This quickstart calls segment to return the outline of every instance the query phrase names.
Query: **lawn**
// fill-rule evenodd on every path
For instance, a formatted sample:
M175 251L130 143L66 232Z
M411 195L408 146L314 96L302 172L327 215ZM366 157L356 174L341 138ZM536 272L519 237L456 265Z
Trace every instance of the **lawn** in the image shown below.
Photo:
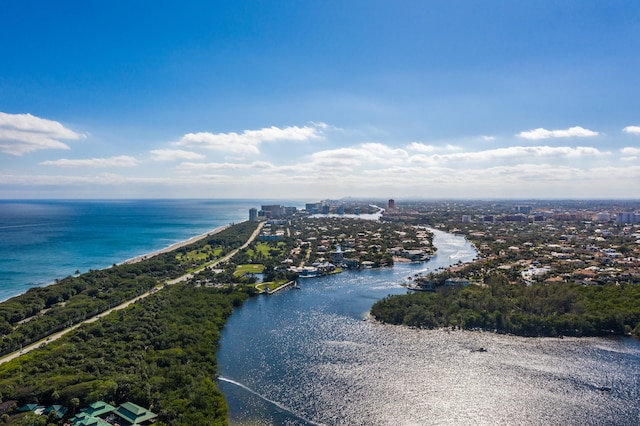
M263 273L264 269L264 265L262 264L241 264L243 265L238 265L234 273L234 276L241 276L245 274L254 274Z
M177 259L182 262L197 261L202 261L208 259L211 254L214 259L220 256L222 252L222 248L218 247L214 248L207 244L203 247L199 249L190 251L183 255L178 254Z
M262 291L264 290L271 291L279 287L288 282L287 280L279 280L275 281L256 284L255 286L258 291Z
M270 258L270 251L276 249L280 251L285 247L285 243L281 242L278 242L276 247L264 242L259 242L255 244L255 251L261 254L266 258ZM253 254L253 250L250 250L250 254Z

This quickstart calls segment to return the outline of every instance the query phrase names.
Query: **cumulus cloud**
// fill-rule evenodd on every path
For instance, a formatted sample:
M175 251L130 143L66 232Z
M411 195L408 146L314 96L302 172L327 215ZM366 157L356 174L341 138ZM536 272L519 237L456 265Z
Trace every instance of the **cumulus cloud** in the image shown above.
M436 147L432 145L427 145L423 143L417 142L413 142L407 146L407 149L418 152L428 152L426 153L434 152L436 151Z
M249 163L231 163L227 162L223 163L216 162L206 163L184 162L177 167L181 171L189 172L193 171L212 170L239 170L262 169L269 169L275 167L272 163L260 161Z
M358 167L364 164L401 164L407 161L410 157L406 150L393 148L386 145L378 143L365 143L355 147L341 148L316 152L311 155L311 165L318 167L337 169L345 169Z
M619 159L628 162L632 162L637 161L640 156L640 148L632 147L625 147L620 150L621 154L625 155Z
M623 131L624 132L636 135L640 135L640 126L628 126L624 128Z
M634 147L625 147L620 150L622 154L627 155L640 155L640 148Z
M482 141L494 141L495 139L495 137L493 136L484 135L480 137Z
M426 153L432 153L438 151L460 151L461 149L460 147L455 145L447 144L443 147L432 145L427 145L423 143L419 142L413 142L407 146L408 150L417 152Z
M117 157L105 158L77 159L68 159L50 160L39 163L42 165L65 167L130 167L135 166L140 162L132 156L115 156Z
M66 128L59 122L41 118L28 114L11 114L0 112L0 151L13 155L20 156L29 152L46 149L69 149L69 146L60 140L78 140L86 136Z
M150 151L153 160L158 161L177 161L200 160L206 157L202 154L184 150L170 149L158 149Z
M577 126L562 130L549 130L542 128L538 128L533 130L520 132L517 136L525 139L534 140L553 138L582 137L589 137L596 136L600 133L578 126Z
M416 154L410 158L411 163L426 165L433 165L454 162L478 162L486 163L494 161L510 161L525 160L533 158L542 159L542 158L553 159L572 158L607 155L605 153L595 148L589 147L561 147L539 146L515 146L488 150L468 152L459 152L447 154L434 154L430 155L420 154Z
M322 129L326 128L326 124L322 123L312 123L312 125L300 127L296 126L291 126L283 128L279 128L274 126L257 130L246 130L241 133L232 132L228 133L218 133L202 132L185 134L176 144L178 146L184 146L194 148L201 148L227 152L247 154L258 154L259 150L258 146L263 142L282 141L304 141L321 137Z

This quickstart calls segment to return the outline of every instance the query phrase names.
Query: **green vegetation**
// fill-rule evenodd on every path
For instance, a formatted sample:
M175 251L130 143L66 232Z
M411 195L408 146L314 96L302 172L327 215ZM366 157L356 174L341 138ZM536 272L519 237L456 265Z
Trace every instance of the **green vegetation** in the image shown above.
M118 265L102 270L92 270L87 273L74 277L70 276L50 286L39 288L32 288L24 294L13 298L0 304L0 355L17 350L23 345L39 340L70 325L94 316L112 307L154 288L159 282L178 277L197 268L201 267L241 246L256 228L257 223L243 222L173 252L160 254L136 263ZM202 255L198 256L187 255L196 251Z
M237 266L235 271L234 274L236 276L241 276L245 274L252 274L263 273L264 269L265 269L264 265L260 264L243 264Z
M483 287L474 285L453 288L439 287L435 293L415 293L404 295L389 296L373 305L371 312L376 319L385 323L400 324L422 328L456 327L463 329L473 329L478 328L525 336L598 336L634 334L640 337L640 286L625 284L621 285L585 286L564 283L558 284L534 284L530 286L509 284L506 277L495 275L488 278Z
M79 398L81 406L101 399L117 404L130 400L159 414L160 424L184 425L207 424L226 424L226 405L213 380L216 374L216 354L219 332L234 307L240 305L249 295L242 286L231 289L195 288L185 285L175 285L137 302L132 308L114 313L96 322L83 326L76 332L46 346L0 366L0 399L17 399L19 403L58 404L70 406L72 398Z
M271 291L276 289L288 282L290 281L286 279L279 279L279 280L261 283L260 284L256 284L255 288L260 291Z

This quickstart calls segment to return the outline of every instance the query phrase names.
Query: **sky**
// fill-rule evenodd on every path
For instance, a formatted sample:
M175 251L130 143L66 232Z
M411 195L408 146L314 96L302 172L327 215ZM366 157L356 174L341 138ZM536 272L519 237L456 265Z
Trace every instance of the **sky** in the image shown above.
M640 2L613 0L485 0L197 1L22 1L3 3L0 28L0 198L277 198L314 200L347 197L420 198L572 198L640 199Z

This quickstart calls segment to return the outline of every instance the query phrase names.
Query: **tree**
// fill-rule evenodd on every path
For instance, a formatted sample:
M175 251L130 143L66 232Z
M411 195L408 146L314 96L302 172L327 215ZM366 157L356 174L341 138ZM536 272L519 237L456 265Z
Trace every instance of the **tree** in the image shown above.
M72 415L75 415L75 413L80 404L80 400L78 398L74 397L75 398L71 398L69 402L72 407Z

